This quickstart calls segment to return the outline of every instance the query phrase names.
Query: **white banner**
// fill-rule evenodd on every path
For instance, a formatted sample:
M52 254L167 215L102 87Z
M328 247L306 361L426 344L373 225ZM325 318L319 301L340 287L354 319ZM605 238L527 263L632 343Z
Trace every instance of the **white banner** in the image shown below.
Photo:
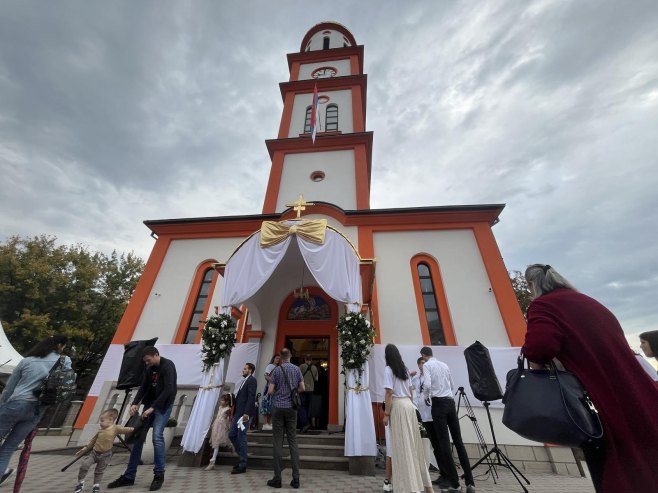
M478 406L482 407L482 403L473 396L469 383L467 367L464 355L465 346L432 346L433 354L435 358L447 364L451 371L456 393L458 387L463 387L466 394L472 406ZM519 347L488 347L496 375L504 393L507 372L517 366L517 359L520 351ZM371 354L370 365L371 369L370 380L370 393L373 402L383 402L384 398L383 380L385 364L384 354L385 344L377 344ZM422 346L415 345L411 346L397 345L403 360L409 371L418 371L417 360L420 356L420 350ZM499 399L492 402L491 407L504 407Z
M155 344L162 356L173 361L177 371L177 384L182 385L201 385L203 376L201 358L201 344ZM88 394L90 396L98 396L105 381L117 381L125 347L120 344L111 344ZM254 364L258 362L259 343L238 343L233 350L229 362L226 378L226 383L236 383L241 377L244 364L250 362ZM262 370L257 368L256 374Z

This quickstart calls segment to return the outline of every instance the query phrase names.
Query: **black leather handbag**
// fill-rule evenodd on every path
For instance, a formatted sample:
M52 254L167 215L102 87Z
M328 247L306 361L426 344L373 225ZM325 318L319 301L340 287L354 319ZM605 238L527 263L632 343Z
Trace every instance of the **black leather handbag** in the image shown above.
M575 375L565 371L559 371L551 361L551 369L532 370L524 367L525 357L521 353L518 363L518 368L508 371L506 389L503 399L505 406L502 420L504 425L521 436L534 441L572 447L580 447L589 442L599 439L603 436L603 429L598 413L581 383Z

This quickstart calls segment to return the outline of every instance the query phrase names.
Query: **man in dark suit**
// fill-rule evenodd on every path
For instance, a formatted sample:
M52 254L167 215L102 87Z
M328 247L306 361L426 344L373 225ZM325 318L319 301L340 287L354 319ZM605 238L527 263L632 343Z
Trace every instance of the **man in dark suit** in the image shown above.
M243 379L236 386L234 416L229 431L229 438L239 456L239 463L232 470L231 474L240 474L246 472L248 447L247 440L247 432L249 428L250 417L254 413L255 403L255 397L257 389L257 380L253 375L256 367L251 363L246 363L242 371Z

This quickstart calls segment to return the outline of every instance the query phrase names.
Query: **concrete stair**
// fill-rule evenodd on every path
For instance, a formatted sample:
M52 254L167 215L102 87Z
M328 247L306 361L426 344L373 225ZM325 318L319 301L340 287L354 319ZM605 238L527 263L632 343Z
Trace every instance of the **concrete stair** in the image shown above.
M300 458L300 469L313 469L347 471L349 467L349 460L344 455L344 433L310 432L306 434L297 434L297 441ZM248 467L256 469L272 469L272 431L255 431L248 433L249 452ZM220 452L220 458L219 463L230 464L237 463L237 454L228 452ZM284 435L283 462L282 467L290 469L289 448Z

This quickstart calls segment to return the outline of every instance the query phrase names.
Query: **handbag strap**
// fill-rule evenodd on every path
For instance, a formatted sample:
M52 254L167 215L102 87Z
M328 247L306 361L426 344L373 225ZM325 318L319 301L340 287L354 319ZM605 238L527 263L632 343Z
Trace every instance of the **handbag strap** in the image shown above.
M598 428L600 430L595 436L584 430L583 430L573 417L569 407L566 402L564 391L559 375L560 373L552 359L550 362L550 371L555 377L559 388L563 406L566 411L569 418L574 425L585 435L592 439L600 439L603 435L603 428L598 414L586 391L584 391L585 395L585 401L583 404L588 407L591 414L595 417ZM529 362L529 361L521 350L517 362L519 371L523 370L524 360Z
M279 368L283 374L283 376L287 386L290 388L290 392L292 392L293 389L292 388L287 377L287 375L283 367L283 363Z
M585 390L584 391L584 400L583 404L588 407L589 411L593 415L598 426L598 432L594 435L582 429L574 419L567 404L562 384L560 380L559 373L553 361L551 361L550 366L556 377L560 390L563 406L567 412L568 415L573 424L585 435L592 439L600 439L603 435L603 428L598 413Z

